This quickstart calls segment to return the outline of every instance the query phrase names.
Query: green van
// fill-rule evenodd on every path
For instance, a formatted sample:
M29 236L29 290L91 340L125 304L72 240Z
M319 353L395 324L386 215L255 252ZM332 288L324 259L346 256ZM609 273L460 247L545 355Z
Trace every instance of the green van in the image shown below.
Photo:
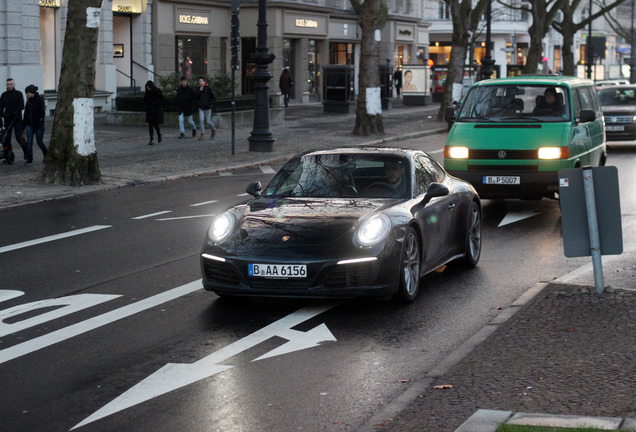
M448 135L444 152L444 167L451 175L470 181L482 198L506 198L539 199L543 197L555 198L558 191L558 171L563 168L604 165L606 160L606 144L603 114L594 85L591 80L560 76L519 76L481 81L471 86L456 115L451 107L446 112L446 121L453 123Z

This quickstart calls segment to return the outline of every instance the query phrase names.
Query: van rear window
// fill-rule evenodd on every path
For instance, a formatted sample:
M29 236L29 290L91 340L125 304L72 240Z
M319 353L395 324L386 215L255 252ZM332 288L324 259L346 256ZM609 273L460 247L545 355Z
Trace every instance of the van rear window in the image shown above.
M560 122L569 121L571 117L570 106L567 89L559 86L515 85L486 85L471 88L458 114L457 121L470 122Z

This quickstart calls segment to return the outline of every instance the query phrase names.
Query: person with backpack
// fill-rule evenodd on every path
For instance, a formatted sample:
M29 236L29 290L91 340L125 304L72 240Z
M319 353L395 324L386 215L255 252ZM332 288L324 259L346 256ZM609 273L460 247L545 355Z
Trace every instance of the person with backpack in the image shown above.
M195 100L199 109L200 129L200 135L199 140L203 140L205 136L205 123L211 128L211 139L214 139L217 132L216 128L211 119L213 106L216 104L216 95L214 91L207 83L205 77L199 77L199 87L195 93Z
M23 127L26 133L26 164L32 164L33 160L33 136L35 135L37 144L46 158L48 150L43 141L45 130L45 103L44 99L38 92L38 87L32 84L26 87L25 92L27 100L24 112Z

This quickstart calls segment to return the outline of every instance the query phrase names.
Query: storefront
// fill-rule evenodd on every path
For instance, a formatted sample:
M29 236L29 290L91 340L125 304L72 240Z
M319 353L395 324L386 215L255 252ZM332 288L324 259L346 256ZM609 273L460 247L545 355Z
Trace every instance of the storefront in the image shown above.
M58 81L59 71L61 64L61 56L58 63L56 47L57 35L58 30L56 18L60 5L60 0L39 0L40 10L40 50L41 62L43 69L43 90L55 90Z
M134 70L139 68L133 58L138 58L137 51L143 42L140 38L143 37L143 20L141 17L143 10L142 0L113 0L112 6L113 20L113 61L116 71L116 83L118 88L124 88L143 87L144 82L137 82L146 77L147 74L141 70ZM134 77L137 75L138 80Z

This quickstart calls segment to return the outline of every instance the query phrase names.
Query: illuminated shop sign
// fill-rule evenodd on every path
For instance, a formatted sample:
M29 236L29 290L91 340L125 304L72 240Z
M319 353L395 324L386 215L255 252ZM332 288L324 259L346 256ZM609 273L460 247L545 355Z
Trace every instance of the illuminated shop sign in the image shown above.
M296 27L309 28L318 28L318 23L316 20L306 19L296 19L295 22Z
M39 0L39 6L42 7L46 7L53 8L60 7L60 0Z
M133 13L138 14L142 13L141 4L139 0L113 0L112 7L112 12L123 13Z
M190 15L184 14L180 14L178 17L179 23L187 24L204 25L208 25L209 21L208 17L206 16Z

